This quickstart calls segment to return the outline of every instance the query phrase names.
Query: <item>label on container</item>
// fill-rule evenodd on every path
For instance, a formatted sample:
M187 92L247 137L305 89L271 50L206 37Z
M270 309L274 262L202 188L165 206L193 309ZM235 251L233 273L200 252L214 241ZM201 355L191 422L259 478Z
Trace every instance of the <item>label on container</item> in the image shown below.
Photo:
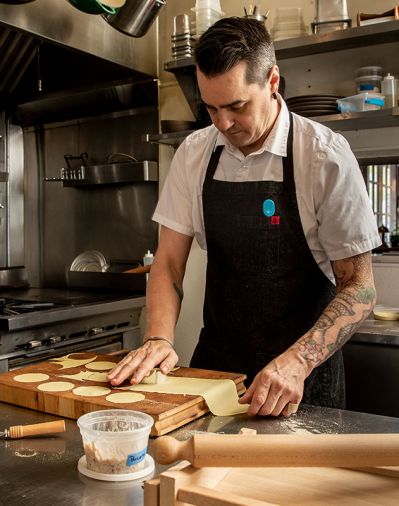
M143 461L146 455L147 450L146 446L144 449L139 452L130 454L127 457L126 465L129 467L137 464Z

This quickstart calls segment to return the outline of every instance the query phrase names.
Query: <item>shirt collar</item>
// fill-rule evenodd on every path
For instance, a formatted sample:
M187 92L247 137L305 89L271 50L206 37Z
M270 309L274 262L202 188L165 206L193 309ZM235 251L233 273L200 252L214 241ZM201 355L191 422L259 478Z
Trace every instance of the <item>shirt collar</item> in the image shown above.
M273 127L267 138L265 140L261 148L252 154L260 154L264 152L268 152L275 155L284 157L287 156L287 143L290 121L289 111L284 101L280 95L278 95L278 100L281 107L279 114ZM224 135L220 132L218 132L216 140L216 145L224 145L230 149L233 153L239 151L236 147L232 146Z

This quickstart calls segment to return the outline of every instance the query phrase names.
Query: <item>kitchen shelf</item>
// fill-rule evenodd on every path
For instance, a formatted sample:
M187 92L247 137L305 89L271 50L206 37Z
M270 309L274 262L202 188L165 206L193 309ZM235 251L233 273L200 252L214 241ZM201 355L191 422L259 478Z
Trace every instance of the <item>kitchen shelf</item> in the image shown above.
M158 134L145 134L143 141L155 144L167 145L172 147L177 148L181 143L188 135L195 130L186 130L184 131L170 133Z
M359 130L373 128L380 128L394 126L399 126L399 106L391 109L385 109L373 111L327 115L310 118L336 131L342 131ZM171 146L177 148L181 143L193 130L161 134L146 134L144 138L146 142ZM377 152L362 152L356 155L360 161L367 163L373 159L384 159L386 164L395 159L395 164L399 158L399 150L389 151L384 150L385 154Z
M274 44L277 60L286 59L354 48L395 42L399 42L399 20L375 24L366 26L356 27L324 33L310 35L299 38L294 38L277 41ZM191 72L195 69L195 61L193 57L190 57L182 59L165 62L164 69L173 73L182 71Z

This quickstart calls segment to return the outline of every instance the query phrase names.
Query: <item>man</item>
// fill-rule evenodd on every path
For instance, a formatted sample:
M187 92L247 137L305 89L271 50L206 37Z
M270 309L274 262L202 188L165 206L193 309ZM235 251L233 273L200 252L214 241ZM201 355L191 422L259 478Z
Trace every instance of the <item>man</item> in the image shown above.
M185 268L193 236L208 253L203 329L190 365L197 367L247 373L249 388L240 401L251 404L247 413L254 415L290 415L290 405L302 402L344 408L344 377L341 348L373 308L375 297L370 251L380 243L377 229L359 167L345 139L322 125L290 113L278 93L279 73L271 40L263 24L251 19L225 18L213 25L200 39L196 49L197 75L199 90L214 125L191 134L176 153L154 217L161 225L159 245L149 278L147 307L148 319L143 346L129 353L108 376L115 386L131 376L131 383L138 383L152 367L159 365L165 374L177 363L178 358L173 348L174 330L179 314Z

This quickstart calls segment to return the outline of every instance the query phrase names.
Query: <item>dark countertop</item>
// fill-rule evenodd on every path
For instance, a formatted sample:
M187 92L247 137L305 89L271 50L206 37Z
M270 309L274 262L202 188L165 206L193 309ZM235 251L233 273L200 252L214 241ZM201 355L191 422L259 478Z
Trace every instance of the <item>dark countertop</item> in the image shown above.
M352 342L360 342L386 345L399 346L399 321L392 321L378 320L370 318L363 322L351 339Z
M141 506L143 501L142 481L122 482L104 482L91 479L81 475L77 469L78 460L83 454L83 445L75 420L66 420L67 432L58 435L18 440L0 440L0 506L110 506ZM320 433L399 433L399 418L395 418L310 406L302 406L297 414L288 419L271 419L263 418L251 419L244 415L232 417L218 417L207 415L169 434L181 440L189 438L193 433L210 432L233 434L237 433L241 427L256 428L259 434ZM6 404L0 402L0 431L12 425L22 425L54 420L54 416ZM155 474L164 471L166 467L156 465ZM148 447L150 455L152 439Z

